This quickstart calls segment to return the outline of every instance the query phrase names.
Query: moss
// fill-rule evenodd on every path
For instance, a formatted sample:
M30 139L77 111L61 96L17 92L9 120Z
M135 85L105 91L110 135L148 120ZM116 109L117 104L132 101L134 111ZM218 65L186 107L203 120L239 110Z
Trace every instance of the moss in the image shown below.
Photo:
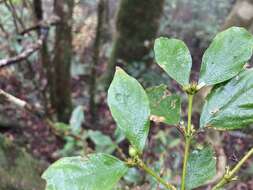
M44 190L45 186L44 182L40 176L44 169L45 169L45 165L31 157L31 156L22 149L18 147L7 139L0 135L0 189L7 190Z

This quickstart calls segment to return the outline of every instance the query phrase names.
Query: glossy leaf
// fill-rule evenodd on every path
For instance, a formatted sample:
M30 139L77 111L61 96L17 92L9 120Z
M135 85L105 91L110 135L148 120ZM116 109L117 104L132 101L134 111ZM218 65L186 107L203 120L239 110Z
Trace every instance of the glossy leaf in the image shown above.
M46 170L42 176L47 182L46 190L85 190L83 189L92 190L111 190L125 173L126 173L128 169L126 165L121 161L114 157L110 155L104 154L92 154L85 158L79 157L69 157L63 158L59 160L53 164Z
M224 130L235 129L243 127L248 125L253 122L253 70L249 69L242 72L237 76L226 83L215 86L214 88L208 96L201 115L200 122L200 127L213 127L217 129Z
M243 28L237 27L232 27L220 33L216 36L211 44L204 54L201 67L199 84L206 85L211 85L220 83L232 78L236 75L241 71L242 71L243 67L252 56L253 44L253 35Z
M75 134L76 134L80 133L81 129L82 121L83 123L85 119L84 115L84 111L82 106L77 106L73 111L71 115L70 121L71 131Z
M141 85L139 84L137 80L131 77L118 67L115 74L114 78L110 86L108 93L108 104L110 108L113 117L118 125L132 145L140 154L145 146L145 142L149 131L149 118L150 114L149 101L145 91Z
M172 125L178 124L180 119L181 105L181 101L179 96L175 95L170 95L167 89L166 85L162 85L158 86L149 88L146 90L149 98L152 117L156 117L161 121L167 124Z
M175 39L170 39L163 37L159 37L155 42L154 48L156 61L166 72L169 76L175 80L180 84L183 86L189 84L189 79L191 70L192 62L191 56L189 51L187 47L183 41Z
M213 151L210 147L206 147L200 150L193 150L189 156L188 162L187 165L186 184L186 189L190 190L200 186L203 185L206 181L210 180L215 176L216 172L216 159L214 158L214 154Z

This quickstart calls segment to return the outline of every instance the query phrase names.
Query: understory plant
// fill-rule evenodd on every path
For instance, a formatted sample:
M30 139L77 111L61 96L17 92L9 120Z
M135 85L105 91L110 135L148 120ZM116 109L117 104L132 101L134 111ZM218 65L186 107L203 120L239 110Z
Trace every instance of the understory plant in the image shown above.
M194 189L204 185L216 175L216 163L215 152L212 145L204 145L201 149L193 147L193 142L199 130L203 131L210 128L221 131L236 130L249 126L253 121L253 70L245 67L251 57L253 49L253 36L243 28L237 27L232 27L218 34L204 54L198 82L190 82L190 77L192 62L190 53L184 42L177 39L172 39L161 37L155 41L154 49L156 62L167 74L179 84L188 97L188 117L187 122L180 122L181 106L181 98L176 94L168 93L166 85L161 85L145 89L133 78L120 68L116 67L116 73L108 91L108 104L117 126L130 142L129 157L123 161L111 155L103 153L92 154L85 157L68 157L60 159L49 167L42 176L47 182L46 190L112 190L121 177L125 175L129 168L136 167L151 175L161 186L161 188L174 190L178 189L185 190ZM144 162L142 158L150 128L150 120L157 121L176 126L184 134L185 145L181 182L180 184L176 184L171 181L166 181L155 172ZM193 126L191 119L192 115L193 98L200 89L207 86L213 86L206 98L200 118L200 127ZM222 189L228 183L237 179L236 174L240 168L253 153L252 147L234 167L228 167L222 178L213 185L212 190Z

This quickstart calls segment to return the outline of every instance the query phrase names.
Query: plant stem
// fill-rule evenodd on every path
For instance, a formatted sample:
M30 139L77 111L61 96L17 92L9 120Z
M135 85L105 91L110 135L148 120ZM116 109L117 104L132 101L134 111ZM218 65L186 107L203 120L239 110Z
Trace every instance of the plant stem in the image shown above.
M189 94L188 97L188 119L187 128L185 134L186 143L185 144L185 150L184 155L183 168L181 182L181 190L185 190L185 181L187 169L187 165L189 154L190 147L192 135L191 126L192 107L193 101L193 96L195 95Z
M169 183L168 183L158 175L150 168L140 159L138 157L137 162L137 166L142 169L156 179L159 183L163 185L168 189L173 190L177 190L176 187Z
M241 167L246 161L248 159L252 156L253 156L253 146L247 153L236 165L232 170L227 172L223 177L212 189L212 190L216 190L223 187L225 185L231 181L232 181L235 174L236 173L240 170Z

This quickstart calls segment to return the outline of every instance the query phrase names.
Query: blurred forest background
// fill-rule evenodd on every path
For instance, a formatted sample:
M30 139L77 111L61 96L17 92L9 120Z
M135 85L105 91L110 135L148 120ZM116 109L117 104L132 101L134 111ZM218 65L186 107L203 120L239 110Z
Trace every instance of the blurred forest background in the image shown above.
M216 33L233 25L242 26L253 32L253 0L73 0L0 0L0 179L0 190L43 190L45 185L40 176L49 164L63 156L84 155L93 152L101 152L112 153L121 158L128 152L128 143L119 131L115 129L115 124L111 116L106 103L107 89L112 79L116 65L121 66L131 75L137 78L145 88L163 83L168 85L169 90L180 93L185 98L179 87L154 63L152 46L156 36L164 36L178 38L186 42L193 56L193 66L192 81L197 80L202 55ZM144 158L151 167L159 172L163 177L176 183L180 180L180 168L182 163L183 147L180 134L175 128L153 122ZM210 131L198 134L198 140L194 143L204 142L214 144L218 161L218 179L224 172L226 163L233 165L253 143L253 127L241 132L236 131L221 133ZM134 169L130 169L128 173L120 183L116 189L132 189L137 190L160 189L152 178ZM241 180L230 185L227 189L253 190L253 161L252 158L240 172ZM196 104L194 108L194 124L198 126L199 114L207 89L198 94ZM186 115L183 102L182 115L182 121ZM214 181L210 181L202 189L207 189Z

